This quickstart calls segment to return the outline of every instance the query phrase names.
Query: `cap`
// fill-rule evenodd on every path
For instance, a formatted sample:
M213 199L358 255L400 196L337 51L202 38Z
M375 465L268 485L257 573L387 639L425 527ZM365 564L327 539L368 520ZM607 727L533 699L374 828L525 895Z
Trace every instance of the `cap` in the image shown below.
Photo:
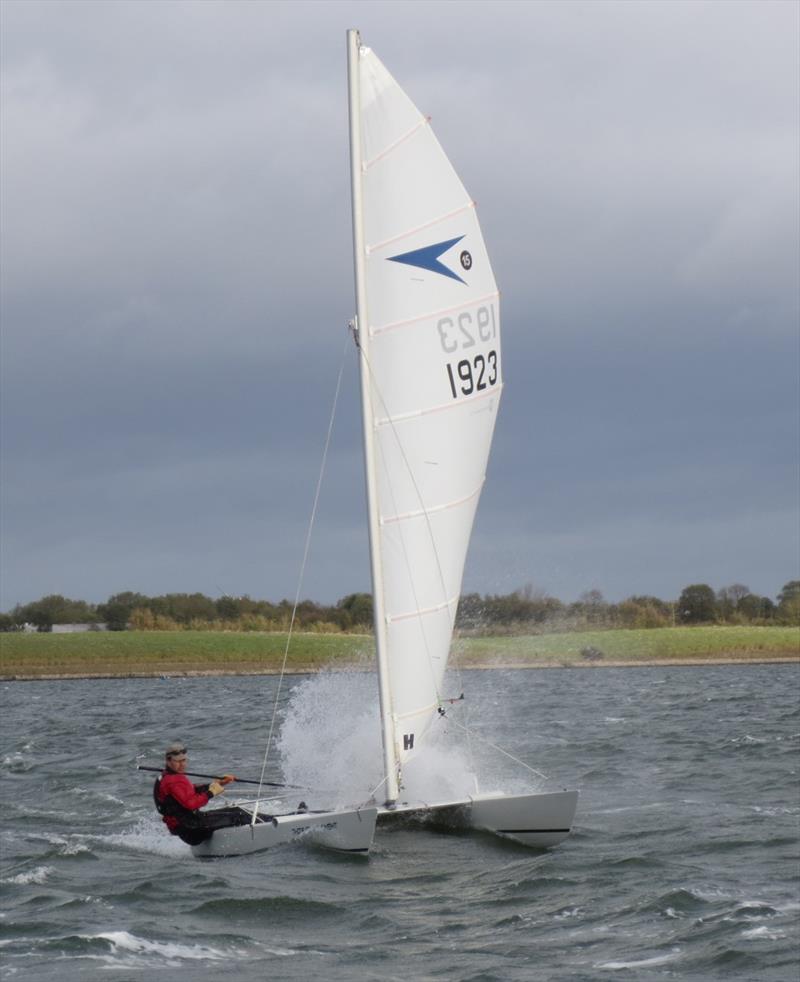
M177 759L185 759L187 755L186 745L180 741L170 744L168 748L167 748L165 756L170 759L176 760Z

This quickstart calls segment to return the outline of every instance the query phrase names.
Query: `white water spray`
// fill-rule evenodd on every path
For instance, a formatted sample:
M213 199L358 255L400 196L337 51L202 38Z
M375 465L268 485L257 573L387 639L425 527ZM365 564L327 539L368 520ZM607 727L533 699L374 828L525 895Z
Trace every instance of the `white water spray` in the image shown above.
M283 774L287 783L314 790L302 794L310 807L346 806L366 801L374 791L377 801L382 801L383 769L375 677L372 672L355 672L318 673L294 687L287 705L277 741ZM412 758L404 766L401 799L431 801L466 797L476 792L476 781L464 743L463 728L451 724L447 718L437 718L424 738L425 753Z

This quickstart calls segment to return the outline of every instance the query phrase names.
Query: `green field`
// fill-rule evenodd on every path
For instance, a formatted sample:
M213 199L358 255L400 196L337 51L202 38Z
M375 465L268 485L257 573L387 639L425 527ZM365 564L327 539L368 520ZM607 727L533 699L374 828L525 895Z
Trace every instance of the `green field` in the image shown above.
M184 673L264 673L280 671L287 635L277 633L189 632L128 632L69 634L0 634L0 674L3 678L57 676L152 675L178 675ZM756 660L774 658L800 658L800 629L792 627L721 627L713 626L550 634L531 636L460 638L454 642L452 661L463 667L516 666L577 666L628 663ZM298 673L338 667L372 667L374 645L371 636L359 635L302 633L293 635L286 671ZM599 649L603 657L589 663L580 652L588 648Z
M458 660L464 666L496 663L532 666L548 663L574 665L587 663L581 652L590 647L602 652L603 658L591 664L601 664L605 662L630 663L705 660L734 661L781 657L800 658L800 629L792 627L713 626L636 629L631 629L516 637L474 638L455 642L455 651L464 646Z
M127 631L72 634L7 634L0 637L0 673L4 676L154 674L174 675L187 672L274 672L280 670L286 645L286 633L262 633L170 631ZM372 638L368 636L305 633L293 635L286 671L306 672L338 664L356 664L360 658L369 659L374 649Z

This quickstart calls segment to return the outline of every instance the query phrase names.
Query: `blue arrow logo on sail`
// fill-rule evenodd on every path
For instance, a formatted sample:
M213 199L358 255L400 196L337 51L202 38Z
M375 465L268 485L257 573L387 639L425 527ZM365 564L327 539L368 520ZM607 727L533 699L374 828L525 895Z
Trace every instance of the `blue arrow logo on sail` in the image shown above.
M439 257L464 238L464 235L392 257L387 257L388 261L397 262L431 271L466 284L464 280L454 272L439 261Z

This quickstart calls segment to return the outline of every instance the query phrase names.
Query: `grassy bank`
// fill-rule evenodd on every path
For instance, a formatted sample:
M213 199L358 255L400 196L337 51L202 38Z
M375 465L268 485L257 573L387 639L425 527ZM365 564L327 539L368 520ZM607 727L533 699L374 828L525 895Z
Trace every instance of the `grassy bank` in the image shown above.
M137 674L174 675L187 672L272 672L280 670L286 644L286 633L261 633L170 631L128 631L73 634L8 634L0 637L0 672L2 676ZM374 650L371 636L305 633L293 635L287 667L290 672L310 672L328 666L356 664L361 658L368 659Z
M57 635L49 634L0 634L0 677L18 677L124 675L176 675L184 673L279 672L286 643L286 634L261 634L197 632L112 632ZM528 667L552 665L575 666L590 664L752 660L783 657L800 658L800 630L789 627L711 627L620 630L493 638L459 638L454 645L455 660L463 667L514 665ZM373 639L365 635L295 634L286 667L289 672L311 672L324 668L352 666L372 667ZM590 647L602 652L602 659L588 663L580 652Z
M701 626L633 630L614 630L517 637L473 638L464 643L463 653L458 660L464 666L495 663L533 666L540 664L578 665L587 663L581 652L590 647L602 653L602 658L591 664L616 663L684 662L708 660L733 661L775 657L800 658L800 630L791 627Z

